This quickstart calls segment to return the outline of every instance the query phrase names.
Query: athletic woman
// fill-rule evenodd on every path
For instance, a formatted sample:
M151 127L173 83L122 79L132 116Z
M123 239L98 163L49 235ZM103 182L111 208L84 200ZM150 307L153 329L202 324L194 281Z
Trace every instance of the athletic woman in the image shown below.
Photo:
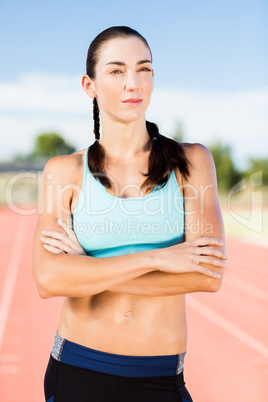
M183 370L187 334L185 310L185 294L195 292L214 292L220 289L226 256L224 252L224 230L218 201L215 169L212 157L207 148L200 144L181 144L160 134L156 125L145 120L145 115L153 89L154 72L152 68L152 55L147 42L137 31L127 27L111 27L98 35L89 46L87 61L87 72L82 79L82 86L88 96L93 99L93 106L95 142L88 148L67 156L60 156L50 159L44 168L39 203L39 215L34 242L34 267L37 286L41 298L65 296L60 321L45 376L45 401L66 402L102 401L129 402L192 401L184 383Z

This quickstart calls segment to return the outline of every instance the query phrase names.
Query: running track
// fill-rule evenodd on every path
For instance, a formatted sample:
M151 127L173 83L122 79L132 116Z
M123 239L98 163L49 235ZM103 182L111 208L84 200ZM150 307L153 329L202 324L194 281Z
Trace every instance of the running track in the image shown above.
M227 238L227 251L229 261L221 291L213 294L205 293L198 293L187 295L187 307L189 336L185 367L185 380L195 402L268 402L268 276L267 265L268 249L240 242L235 239ZM37 215L22 216L3 207L0 211L0 239L1 255L0 278L0 402L43 402L43 376L57 326L61 306L63 299L59 298L43 300L37 294L32 271L32 243Z

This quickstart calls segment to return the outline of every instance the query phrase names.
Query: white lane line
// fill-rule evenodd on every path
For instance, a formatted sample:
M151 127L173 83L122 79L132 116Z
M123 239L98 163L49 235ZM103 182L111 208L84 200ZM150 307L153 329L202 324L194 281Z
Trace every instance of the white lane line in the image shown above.
M264 357L268 359L268 347L250 335L246 332L242 330L234 324L220 315L204 304L191 295L187 294L186 299L186 304L194 310L223 329L227 332L252 349L260 354Z
M244 280L237 276L229 272L228 272L225 277L225 281L224 283L239 290L240 291L245 293L262 301L263 302L268 302L268 291L265 290Z
M12 299L14 289L19 266L21 260L21 256L26 238L27 228L28 228L29 218L23 216L19 216L18 222L13 244L11 255L6 273L5 281L4 283L2 297L0 305L0 350L1 352L2 343L6 324L8 317L10 306Z

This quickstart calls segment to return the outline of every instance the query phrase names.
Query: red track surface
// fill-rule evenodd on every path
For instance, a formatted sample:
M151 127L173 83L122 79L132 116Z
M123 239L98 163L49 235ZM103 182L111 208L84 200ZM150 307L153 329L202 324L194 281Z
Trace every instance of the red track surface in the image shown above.
M195 402L268 402L268 275L267 264L268 250L262 247L247 244L231 238L227 238L227 251L229 261L221 291L215 294L198 293L187 295L187 307L189 336L185 367L185 380ZM37 293L34 281L32 267L32 242L37 216L33 215L27 216L18 215L3 207L0 211L0 241L1 253L0 288L0 402L43 402L43 377L57 327L62 299L54 299L42 300Z

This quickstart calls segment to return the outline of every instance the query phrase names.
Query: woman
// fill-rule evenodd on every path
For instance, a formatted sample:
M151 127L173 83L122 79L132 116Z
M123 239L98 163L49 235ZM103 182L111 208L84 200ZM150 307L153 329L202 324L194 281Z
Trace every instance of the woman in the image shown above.
M127 27L112 27L99 34L90 45L87 60L87 72L82 79L82 86L88 96L93 99L94 129L96 140L89 148L70 155L52 158L45 166L40 194L39 216L34 241L34 263L36 283L41 297L65 296L60 322L45 377L45 389L46 401L65 402L102 401L192 401L183 380L183 364L186 347L185 293L204 291L214 292L220 288L226 256L224 252L224 231L217 195L216 175L212 157L207 148L199 144L180 144L161 135L156 125L146 121L145 114L153 88L152 56L147 41L136 31ZM103 133L100 140L100 120Z

